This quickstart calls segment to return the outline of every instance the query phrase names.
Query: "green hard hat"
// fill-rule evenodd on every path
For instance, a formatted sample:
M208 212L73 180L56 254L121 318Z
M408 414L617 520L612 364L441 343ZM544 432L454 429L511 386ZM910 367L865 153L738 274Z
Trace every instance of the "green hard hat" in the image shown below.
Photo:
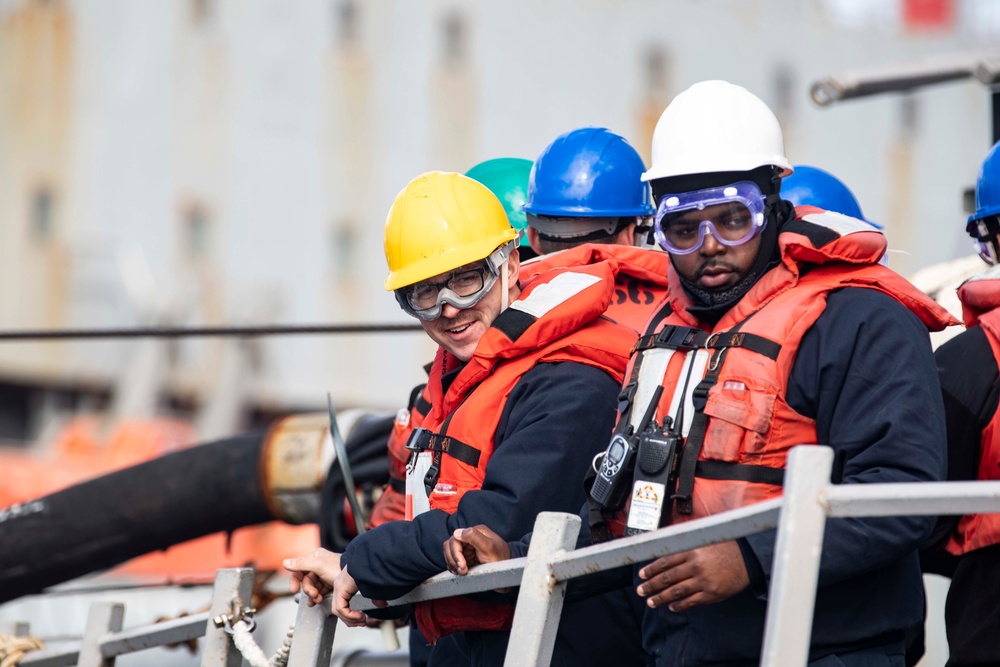
M476 165L467 171L465 175L483 184L497 196L505 210L510 224L523 235L520 243L523 247L528 245L527 239L523 232L527 225L526 216L522 209L526 199L529 176L533 163L530 159L505 157L486 160Z

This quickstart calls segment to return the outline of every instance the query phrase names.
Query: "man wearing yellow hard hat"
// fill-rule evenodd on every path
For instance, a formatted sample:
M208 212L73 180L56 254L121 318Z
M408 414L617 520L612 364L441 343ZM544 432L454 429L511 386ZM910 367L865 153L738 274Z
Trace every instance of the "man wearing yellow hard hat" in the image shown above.
M413 452L406 479L406 521L392 521L356 538L339 559L326 551L286 562L294 581L315 601L333 589L335 614L349 625L364 625L365 615L348 609L349 599L359 590L372 599L395 599L446 567L442 545L456 529L484 523L513 540L530 530L539 511L576 512L584 501L581 480L595 454L602 450L614 421L618 389L637 332L602 316L614 297L618 262L608 260L553 268L521 281L517 234L498 199L483 185L458 173L430 172L413 179L395 199L386 222L384 244L389 273L385 283L405 312L419 320L427 333L439 346L426 387L431 409L407 443ZM463 597L416 604L414 615L421 630L431 642L458 632L472 664L500 664L505 651L513 608ZM641 649L607 639L627 634L612 626L606 636L587 631L591 645L581 650L579 628L572 628L575 648L588 663L642 664Z

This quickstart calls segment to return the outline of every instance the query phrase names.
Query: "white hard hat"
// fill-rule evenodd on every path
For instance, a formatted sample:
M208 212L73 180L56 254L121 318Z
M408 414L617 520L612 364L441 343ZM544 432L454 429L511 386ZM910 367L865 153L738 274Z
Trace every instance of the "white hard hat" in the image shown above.
M764 102L744 88L724 81L712 80L697 83L675 97L658 120L652 139L652 166L642 176L643 181L690 174L736 171L749 171L765 165L773 165L782 169L782 177L792 173L793 169L785 154L781 129L776 117Z

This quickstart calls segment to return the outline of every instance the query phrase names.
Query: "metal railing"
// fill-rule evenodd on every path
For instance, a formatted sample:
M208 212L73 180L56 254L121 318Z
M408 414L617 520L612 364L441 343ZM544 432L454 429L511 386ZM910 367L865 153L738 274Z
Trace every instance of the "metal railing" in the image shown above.
M826 446L795 447L790 454L783 497L637 536L574 550L581 520L575 515L542 512L537 519L527 557L477 566L462 578L446 573L431 578L390 606L516 586L520 586L505 666L543 667L550 662L567 582L573 578L778 528L761 661L765 667L784 667L807 664L821 552L826 520L835 517L926 515L1000 512L1000 482L963 482L908 484L831 485L833 451ZM202 667L239 666L243 660L227 634L211 620L229 612L235 600L249 600L253 575L250 569L220 570L216 579L211 612L122 632L122 605L103 603L93 605L83 641L73 649L44 649L27 654L19 664L50 667L78 664L82 667L104 667L120 654L204 636ZM300 603L287 667L330 667L336 623L328 604L311 607ZM359 596L351 603L354 609L371 610L375 605Z
M826 520L833 517L931 515L1000 512L1000 482L907 483L831 485L833 450L822 446L799 446L790 452L783 497L641 535L573 551L580 522L576 515L545 513L539 514L527 557L473 568L464 578L444 573L434 577L390 605L394 605L521 585L505 666L538 667L549 665L567 581L586 574L643 561L778 528L761 661L764 667L786 667L807 664L821 552ZM300 611L300 615L324 616L328 610L323 606ZM375 608L371 602L358 597L351 607L363 610Z
M242 610L251 599L254 571L250 568L219 569L214 582L212 602L209 611L123 630L124 605L116 602L99 602L91 605L82 639L57 648L46 648L26 653L17 664L26 667L110 667L118 656L157 647L179 644L204 637L201 648L201 667L242 667L244 659L224 625L215 621L231 618L234 607ZM302 603L298 610L295 626L296 637L301 640L292 644L287 664L293 666L330 667L336 618ZM16 634L26 637L30 628L25 624L16 624Z

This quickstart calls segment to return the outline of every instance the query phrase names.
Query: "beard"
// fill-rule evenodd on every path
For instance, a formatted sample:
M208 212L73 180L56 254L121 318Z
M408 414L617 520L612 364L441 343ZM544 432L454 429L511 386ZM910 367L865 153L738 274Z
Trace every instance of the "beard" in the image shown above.
M736 283L717 289L707 289L700 286L695 282L679 276L683 286L699 305L711 308L732 303L742 296L756 283L758 276L756 271L752 270L739 278ZM700 267L696 275L696 280L701 277L703 270L711 267L707 263L704 267ZM715 268L724 265L724 263L712 262L712 267ZM725 265L728 269L731 265Z

